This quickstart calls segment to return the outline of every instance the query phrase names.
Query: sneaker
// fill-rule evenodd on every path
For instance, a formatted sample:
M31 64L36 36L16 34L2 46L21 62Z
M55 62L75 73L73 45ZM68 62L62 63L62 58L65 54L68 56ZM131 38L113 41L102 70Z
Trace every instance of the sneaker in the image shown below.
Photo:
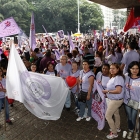
M86 117L86 121L90 121L91 119L91 117Z
M79 117L75 120L77 121L81 121L83 118L84 117Z
M117 132L121 132L121 129L119 128L117 128ZM110 130L109 128L110 132L112 132L111 128Z
M132 136L133 132L129 131L128 136L127 134L127 139L132 139Z
M6 120L6 124L7 122L10 126L11 125L13 124L11 120Z
M110 134L106 136L108 139L113 139L118 137L117 133L116 135L111 132Z
M139 137L138 139L139 135L137 133L135 136L135 140L139 140Z

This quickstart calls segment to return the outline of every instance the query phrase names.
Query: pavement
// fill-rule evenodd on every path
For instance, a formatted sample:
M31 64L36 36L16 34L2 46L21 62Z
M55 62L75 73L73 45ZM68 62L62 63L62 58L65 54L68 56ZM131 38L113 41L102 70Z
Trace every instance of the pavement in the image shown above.
M73 110L74 108L74 103L72 103L72 107L70 111L64 110L62 112L61 117L60 119L56 121L42 120L36 117L29 112L24 106L24 105L16 101L15 101L13 107L9 107L10 109L10 119L12 120L13 124L14 125L10 125L6 124L6 130L5 132L4 125L4 110L2 110L0 120L1 127L0 128L0 140L107 140L106 135L109 134L109 127L106 121L106 124L103 130L99 131L97 128L97 123L93 118L90 122L86 122L85 119L81 120L80 122L76 122L76 120L77 116ZM127 130L127 122L125 113L124 109L124 105L120 108L121 120L121 129L123 130L119 133L119 137L114 140L126 140L122 138L122 131L126 130Z

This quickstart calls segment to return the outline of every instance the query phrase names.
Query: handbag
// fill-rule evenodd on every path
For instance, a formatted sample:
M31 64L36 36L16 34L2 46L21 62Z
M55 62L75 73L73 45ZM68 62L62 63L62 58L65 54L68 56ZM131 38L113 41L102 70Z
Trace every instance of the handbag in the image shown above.
M81 90L79 94L78 95L78 101L81 102L85 103L87 99L87 96L88 92L85 92Z
M128 102L127 105L132 108L136 110L138 110L139 102L136 101L131 99L130 90L129 88L129 95L130 97ZM130 77L129 79L129 85L130 83Z
M82 91L82 83L80 84L81 88L80 93L78 95L78 101L81 102L85 103L87 99L87 96L88 92L86 92ZM83 74L82 75L83 77Z

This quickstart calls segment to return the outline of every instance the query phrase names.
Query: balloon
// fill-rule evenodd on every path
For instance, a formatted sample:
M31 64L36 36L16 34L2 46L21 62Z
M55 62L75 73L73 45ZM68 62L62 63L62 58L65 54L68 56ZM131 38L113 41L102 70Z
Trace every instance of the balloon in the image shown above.
M66 78L66 82L69 87L72 87L76 84L77 80L75 77L71 76L67 76Z

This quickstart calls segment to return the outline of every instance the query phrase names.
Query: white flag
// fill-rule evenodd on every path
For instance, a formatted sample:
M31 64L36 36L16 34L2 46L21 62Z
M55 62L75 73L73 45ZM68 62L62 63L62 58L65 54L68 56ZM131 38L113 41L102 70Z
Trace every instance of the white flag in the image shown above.
M53 76L49 76L42 74L30 72L28 72L17 51L14 46L15 45L12 45L10 53L9 61L8 65L6 81L6 85L7 93L8 97L16 100L22 102L29 111L33 114L39 118L47 120L55 120L59 119L69 90L64 81L62 78Z

